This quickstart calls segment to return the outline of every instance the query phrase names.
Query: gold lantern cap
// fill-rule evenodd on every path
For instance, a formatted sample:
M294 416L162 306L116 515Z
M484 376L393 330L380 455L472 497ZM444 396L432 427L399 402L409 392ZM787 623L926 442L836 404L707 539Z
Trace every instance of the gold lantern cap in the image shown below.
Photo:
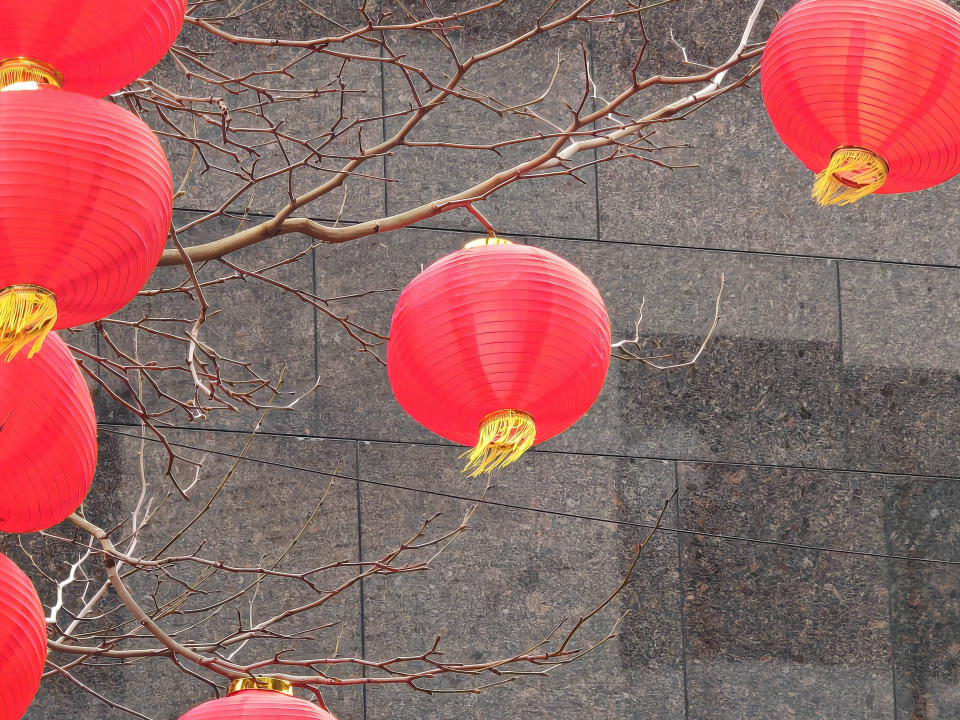
M235 679L229 684L228 695L245 690L264 690L277 692L291 696L293 695L293 686L290 682L278 678L268 677L244 677Z
M463 247L463 249L470 249L495 245L509 245L514 243L512 241L504 238L491 236L489 237L483 237L474 239L466 243Z

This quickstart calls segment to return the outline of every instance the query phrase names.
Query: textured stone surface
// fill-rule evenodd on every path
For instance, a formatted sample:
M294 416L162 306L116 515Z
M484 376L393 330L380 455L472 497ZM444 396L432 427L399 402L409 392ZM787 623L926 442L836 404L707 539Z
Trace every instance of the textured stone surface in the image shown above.
M266 68L274 71L288 66L289 76L252 77L248 83L274 89L278 97L298 97L316 91L318 96L272 104L265 119L256 113L257 95L234 82L227 91L195 77L189 79L167 59L149 76L183 95L198 97L223 96L228 107L239 109L230 116L231 126L263 129L273 122L287 137L283 154L276 145L264 147L264 135L250 132L233 136L239 144L254 148L255 155L243 148L224 143L218 117L212 123L198 123L197 130L204 143L199 148L213 167L238 171L234 153L244 168L263 180L245 191L246 179L213 170L203 173L204 163L194 145L170 136L177 135L155 111L144 117L154 128L166 134L161 139L172 166L175 187L184 191L176 200L177 208L212 211L227 203L238 219L245 213L274 213L288 201L291 188L288 174L268 175L314 155L309 166L296 169L292 190L299 195L331 179L331 171L343 166L343 156L356 148L357 127L349 128L355 120L373 119L363 124L363 144L366 148L382 139L380 69L377 63L347 62L324 54L307 57L298 49L232 45L188 24L181 33L177 43L206 54L202 59L210 66L234 78ZM353 26L361 20L353 2L327 2L321 11L304 2L282 0L247 8L220 25L222 29L235 35L292 39L338 35L344 24ZM359 174L347 179L341 187L307 206L304 212L311 217L358 221L382 215L384 206L383 163L377 158L364 167L367 178ZM222 5L196 11L201 18L225 15ZM320 158L292 139L310 140L313 149L322 147ZM362 54L365 48L358 42L346 45L346 51ZM335 125L341 136L327 144L325 136ZM201 234L186 234L184 241L192 244ZM182 123L190 118L179 112L173 119ZM338 76L343 80L342 108Z
M895 479L885 476L856 473L724 464L678 463L678 478L681 507L681 528L698 532L777 543L786 543L871 553L886 553L888 546L885 511L888 497L896 484Z
M888 716L893 700L886 567L882 560L752 544L732 544L698 535L683 539L681 553L686 631L687 689L690 718L869 718Z
M838 440L839 398L838 333L835 268L828 261L792 259L606 244L556 241L544 245L583 267L594 277L609 307L615 339L633 338L640 305L646 298L641 334L644 354L653 356L676 352L679 361L690 357L711 323L721 274L727 275L722 324L710 349L695 367L666 372L653 370L638 363L613 362L603 391L595 406L572 430L544 444L549 448L673 458L691 458L831 465L843 452Z
M282 374L282 393L271 404L281 408L302 397L292 410L274 410L265 417L264 429L282 429L289 434L306 435L315 434L312 425L316 412L314 395L303 396L315 383L315 312L313 307L294 298L289 289L313 293L312 253L309 242L296 236L286 236L247 249L232 257L231 263L283 284L287 290L255 277L220 283L210 281L236 276L233 269L217 263L207 264L196 272L199 281L203 283L209 321L201 327L198 339L224 357L251 364L252 372L275 387ZM177 340L125 326L107 323L106 328L114 343L130 357L138 356L162 366L179 366L184 370L164 373L164 385L181 401L191 400L194 385L185 365L189 324L159 321L148 323L156 331L176 336ZM184 292L150 293L159 289L193 288L192 282L183 267L157 269L141 295L114 317L133 323L145 318L181 318L193 321L199 314L199 304ZM241 411L235 412L225 408L213 412L197 425L204 428L252 430L263 411L230 400ZM101 420L129 422L132 416L101 392L98 414ZM223 376L236 380L254 380L256 376L236 366L223 363ZM205 227L208 239L215 239L237 225L224 220ZM265 388L252 397L258 406L270 405L274 393ZM101 373L124 400L130 401L130 390ZM166 419L174 424L185 425L190 421L186 412L181 410ZM177 220L188 221L198 216L194 213L177 212ZM293 264L280 264L305 251L306 255Z
M644 530L541 513L489 506L481 508L471 520L471 529L428 574L376 578L365 584L366 650L371 657L394 657L404 648L426 650L438 633L449 659L470 662L508 657L540 641L560 621L589 609L614 588ZM395 718L398 714L437 718L539 715L564 718L580 717L588 706L592 717L615 718L641 715L655 708L659 717L683 718L682 662L677 584L677 546L674 538L665 534L653 542L629 590L586 627L581 643L602 638L618 615L629 609L619 636L582 661L578 670L561 668L546 679L474 697L430 697L401 690L371 689L368 693L368 718ZM622 459L532 454L515 470L504 472L487 498L493 502L554 512L576 512L623 521L649 523L674 487L672 464ZM438 530L454 529L469 502L363 483L361 493L364 553L373 557L391 549L385 538L414 534L425 518L439 511ZM363 443L360 450L362 480L385 482L412 488L441 488L446 493L476 496L484 483L465 479L456 472L456 449ZM420 601L425 590L433 598L426 606ZM451 687L425 682L426 687Z
M586 81L579 42L589 42L589 26L578 24L561 32L539 37L488 60L467 74L464 84L473 94L489 97L488 104L502 113L503 117L470 101L453 98L430 112L409 137L412 141L482 145L554 132L552 125L517 112L525 105L555 124L566 125L570 112L564 103L576 108L581 103ZM387 187L388 209L394 214L441 197L459 193L496 174L534 157L549 146L549 140L537 140L499 149L499 155L489 150L453 148L400 148L387 161L387 176L396 181ZM576 173L580 181L567 177L519 180L479 205L499 232L586 238L597 236L596 168L586 167ZM447 37L461 59L492 50L533 27L546 5L538 0L515 0L494 11L462 19L462 30L451 32ZM442 85L456 69L452 55L431 34L421 33L415 42L399 46L412 66L429 68L432 79ZM408 109L416 103L406 77L392 66L384 74L385 111L389 116ZM455 210L427 220L423 226L480 229L479 223L464 210ZM463 9L460 3L447 1L429 5L430 9L439 13ZM387 119L387 134L398 131L407 117L401 116ZM551 18L576 6L570 0L563 0L555 5ZM418 94L425 92L424 82L413 79ZM504 78L525 77L524 83L504 82ZM386 0L386 7L393 10L401 3ZM590 162L594 157L589 153L577 162ZM555 74L558 62L563 62L563 71ZM544 102L534 102L545 93Z
M897 719L904 720L916 718L960 719L960 576L957 565L897 560L891 562L891 635L896 665ZM887 529L891 552L923 558L931 558L956 562L960 559L960 544L958 540L957 495L959 487L955 480L904 478L897 485L888 502Z
M844 361L848 366L862 367L878 366L928 371L932 374L960 373L960 342L955 331L960 319L960 287L957 270L885 264L843 263L840 268L842 293L841 300L844 310ZM850 282L842 281L849 272Z

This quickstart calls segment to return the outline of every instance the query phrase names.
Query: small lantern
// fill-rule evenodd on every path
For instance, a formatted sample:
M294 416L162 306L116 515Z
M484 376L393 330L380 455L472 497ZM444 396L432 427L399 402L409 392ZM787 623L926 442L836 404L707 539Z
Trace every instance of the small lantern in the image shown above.
M0 363L0 531L11 533L34 532L48 528L62 521L81 504L89 490L94 476L97 455L96 422L92 401L85 381L71 353L60 337L53 333L33 360L22 354L9 363Z
M590 408L601 390L611 357L610 323L602 298L593 283L576 267L549 251L496 238L484 238L433 263L402 291L393 315L387 351L388 374L396 400L412 418L439 435L472 448L465 470L475 475L513 463L531 446L549 439L571 426Z
M0 720L19 720L23 716L39 689L46 656L46 628L43 610L35 588L27 576L7 557L0 554L0 658Z
M31 354L38 350L50 329L71 327L106 317L130 301L145 283L163 252L172 216L172 176L164 153L152 131L137 116L112 103L56 88L56 77L48 73L36 89L0 91L0 359L10 359L27 346Z
M42 74L37 74L38 67L52 69L69 91L99 97L105 96L134 81L153 67L171 47L183 24L187 0L19 0L0 3L0 58L32 60L29 66L4 63L0 69L0 83L42 81Z
M768 39L762 60L761 88L766 108L780 139L817 176L812 196L821 204L849 204L871 193L902 193L920 190L942 183L960 171L960 14L940 0L802 0L785 13Z

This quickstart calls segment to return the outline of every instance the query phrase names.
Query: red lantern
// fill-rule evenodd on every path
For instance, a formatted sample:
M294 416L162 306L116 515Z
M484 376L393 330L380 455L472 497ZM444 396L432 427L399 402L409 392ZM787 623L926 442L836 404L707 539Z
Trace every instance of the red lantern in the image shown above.
M530 447L563 432L589 410L603 385L611 353L609 319L602 299L594 285L580 270L556 255L541 249L492 238L476 241L432 264L404 289L394 310L387 353L388 374L395 397L408 414L433 432L458 443L473 446L466 469L476 475L511 463Z
M768 40L762 59L762 91L767 111L780 138L808 168L818 173L813 195L821 204L848 204L872 192L897 193L916 191L942 183L960 171L960 14L941 0L801 0L783 16Z
M50 329L70 327L102 318L126 305L143 286L159 259L165 243L172 214L172 177L164 153L152 131L135 115L109 102L41 85L40 89L0 92L0 340L0 355L10 358L28 344L35 353Z
M182 716L179 720L337 720L329 712L317 705L292 695L292 686L284 681L272 678L243 678L233 681L227 697L209 701L194 708Z
M80 371L68 348L56 334L52 334L33 360L21 354L11 362L0 364L0 514L0 531L11 533L35 532L58 524L80 505L90 488L93 479L97 456L96 423L91 397Z
M170 48L182 26L187 0L30 0L0 3L0 57L12 60L30 58L62 75L64 86L71 91L100 97L120 89L152 68ZM35 76L18 74L14 80L37 80ZM2 82L4 69L0 64L0 82L5 85L10 82Z
M35 589L28 577L8 558L0 553L0 660L0 720L19 720L23 716L39 688L46 655L46 625L42 607Z

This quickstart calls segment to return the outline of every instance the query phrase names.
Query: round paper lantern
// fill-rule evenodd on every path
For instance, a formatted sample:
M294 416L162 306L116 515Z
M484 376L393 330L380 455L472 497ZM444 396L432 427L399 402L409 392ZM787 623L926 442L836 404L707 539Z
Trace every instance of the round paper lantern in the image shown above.
M43 610L35 589L28 577L7 557L0 554L0 658L0 720L19 720L23 716L39 688L46 655L46 628Z
M62 521L80 505L90 488L96 465L96 421L89 391L74 358L60 337L53 333L32 360L22 354L9 363L0 363L0 517L0 531L12 533L33 532L48 528Z
M70 91L100 97L116 91L139 77L155 65L172 45L183 23L187 0L30 0L0 3L0 59L5 59L0 66L0 79L4 72L23 73L15 68L30 64L47 67L62 78L63 86ZM24 80L36 79L29 76L17 78Z
M243 678L233 682L226 697L209 701L194 708L181 716L180 720L336 720L334 716L318 705L293 696L291 685L281 680L270 678Z
M172 213L172 180L169 166L155 135L137 116L111 103L43 85L39 89L0 92L0 356L11 357L28 344L35 353L50 329L70 327L102 318L124 306L143 286L159 259L166 240Z
M762 96L772 122L783 142L807 167L818 174L812 196L822 204L848 204L872 192L899 193L920 190L944 182L960 171L960 14L941 0L801 0L783 16L768 40L762 59Z
M432 264L402 291L393 315L387 351L388 374L395 397L407 413L430 430L457 443L473 446L466 469L475 475L512 463L533 445L551 438L575 423L592 406L604 382L611 353L610 325L605 306L595 286L580 270L551 252L494 238L476 241Z

